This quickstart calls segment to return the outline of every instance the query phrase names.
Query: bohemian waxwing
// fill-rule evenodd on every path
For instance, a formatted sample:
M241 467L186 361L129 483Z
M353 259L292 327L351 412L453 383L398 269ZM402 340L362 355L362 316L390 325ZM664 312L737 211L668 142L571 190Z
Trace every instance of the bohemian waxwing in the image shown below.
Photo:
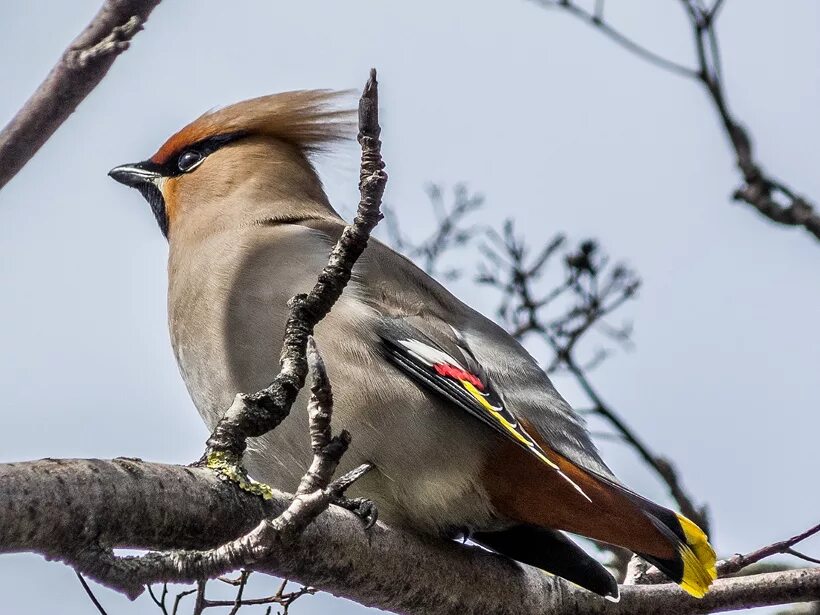
M353 487L376 503L383 521L418 532L453 537L461 533L497 552L556 574L611 599L618 599L618 586L608 571L561 532L566 531L630 549L652 563L694 596L703 596L715 575L715 554L704 533L690 520L645 499L622 485L600 458L583 421L568 405L533 358L507 332L460 301L404 257L372 238L345 292L315 332L334 390L334 425L353 434L352 444L342 461L340 472L369 461L376 467ZM252 393L267 386L276 375L289 298L310 290L345 224L328 201L308 154L352 134L352 114L334 109L335 94L322 91L301 91L256 98L205 114L168 139L148 161L116 167L109 175L144 194L169 244L169 324L173 347L184 381L204 421L212 429L237 392ZM244 461L255 479L293 492L311 458L306 423L307 392L303 389L288 419L272 432L251 441Z

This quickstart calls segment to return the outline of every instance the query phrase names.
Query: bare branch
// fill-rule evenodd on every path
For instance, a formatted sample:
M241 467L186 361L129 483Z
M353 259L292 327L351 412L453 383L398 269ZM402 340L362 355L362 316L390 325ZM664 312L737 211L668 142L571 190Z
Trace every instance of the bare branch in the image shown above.
M746 568L755 564L766 558L779 554L792 554L793 546L820 532L820 523L806 530L783 541L776 542L746 554L738 554L717 563L717 571L720 578L736 575ZM650 584L656 584L665 582L665 576L656 569L654 569L642 576L641 583ZM805 558L809 561L817 562L811 558Z
M776 554L789 553L815 563L819 563L816 559L810 558L794 553L792 547L810 537L820 533L820 523L802 532L785 540L772 544L745 555L737 554L730 558L719 563L718 566L718 571L721 576L727 576L737 572L748 566L768 557Z
M440 267L445 253L464 247L482 232L481 227L466 224L466 219L483 205L484 199L480 194L470 194L464 185L459 184L453 189L453 205L448 208L444 201L441 187L432 183L427 190L436 220L435 228L428 236L420 240L415 240L405 237L400 230L397 216L387 208L386 227L389 240L392 246L419 264L429 275L447 280L455 280L463 274L460 268L452 268L442 271Z
M820 564L820 558L811 557L798 551L794 549L789 548L784 552L793 556L808 562L816 564Z
M101 615L108 615L106 611L97 598L88 584L80 573L76 571L76 575L81 585L91 601L97 610Z
M153 590L151 585L147 585L146 588L152 601L156 604L164 615L168 615L168 612L165 603L168 593L168 587L167 583L164 583L162 592L159 598L156 595Z
M362 156L359 186L361 198L356 216L352 224L345 227L314 287L308 294L294 296L289 303L290 310L280 362L282 370L266 389L250 395L238 394L234 402L217 425L208 441L204 462L215 456L237 464L245 448L247 438L261 435L274 428L288 416L291 406L304 384L308 369L305 352L308 336L312 335L314 327L330 310L350 279L352 267L365 248L371 232L382 217L379 208L387 179L380 151L376 73L373 69L359 103L359 142L362 148Z
M626 586L622 589L621 602L613 612L618 613L684 613L692 615L753 608L777 604L789 604L799 602L811 602L820 598L820 585L816 585L816 579L820 577L820 568L810 568L791 571L717 580L703 599L680 599L678 587L669 584L661 585L640 585ZM658 592L652 590L663 587L665 590Z
M172 613L172 615L177 615L181 601L184 598L190 595L194 594L198 592L198 587L193 589L179 592L175 598Z
M550 8L554 7L564 9L576 17L594 26L617 44L648 62L670 72L686 77L695 78L698 72L693 69L666 58L646 48L610 25L603 18L602 11L588 12L570 0L531 0L540 6Z
M99 545L95 548L89 547L76 557L73 563L78 570L91 571L99 580L132 596L142 593L142 585L149 585L151 580L181 574L188 578L199 579L194 614L200 614L210 603L205 597L205 579L217 576L241 566L249 566L264 558L275 549L296 539L309 524L343 493L354 482L372 467L367 463L331 483L331 478L350 441L350 435L344 430L337 436L331 436L332 394L324 366L312 338L308 337L308 357L314 378L311 397L308 404L313 458L311 465L301 480L297 491L284 511L273 518L265 518L251 531L214 549L187 551L153 552L141 557L117 557L110 546Z
M623 586L621 602L616 606L560 580L488 552L455 542L414 536L378 524L366 533L359 519L333 505L315 519L296 540L283 542L250 568L256 571L292 579L384 610L423 614L505 613L515 604L515 612L564 614L578 612L607 615L671 612L699 613L734 608L817 600L820 595L820 568L791 571L719 580L704 600L694 600L673 584ZM0 465L0 553L32 551L73 564L100 561L86 556L101 546L156 549L177 548L207 549L244 533L265 518L277 517L291 502L290 496L275 491L271 500L263 500L221 480L208 470L121 459L112 461L92 460L50 460ZM151 576L143 566L134 566L133 587L158 582L190 582L199 579L190 569L162 570L162 576ZM486 591L486 578L493 578L493 591ZM98 579L92 569L84 573Z
M291 605L302 596L315 594L318 590L308 586L304 586L292 592L285 592L288 581L283 579L278 589L274 594L258 598L245 598L245 592L251 571L243 570L237 579L228 579L221 576L218 580L237 587L237 592L234 598L230 600L214 600L207 598L206 593L207 582L198 582L194 589L183 591L178 594L174 604L174 615L178 609L181 599L194 593L198 596L193 611L194 615L211 608L231 607L227 615L236 615L242 607L251 606L269 606L268 613L271 605L278 605L283 607L282 614L287 614ZM167 615L167 610L164 604L167 593L167 583L166 588L160 601L151 593L152 600L161 608L163 613Z
M315 594L317 590L315 588L304 586L295 591L285 593L284 589L288 581L284 580L275 594L259 598L242 598L241 590L245 586L241 586L236 598L233 600L205 600L205 608L222 607L232 606L231 611L226 615L235 615L241 607L245 606L266 605L276 604L284 607L284 612L287 613L289 606L299 598L305 595L311 595Z
M105 76L118 55L127 49L132 39L142 28L148 17L161 0L106 0L92 21L71 44L40 86L0 133L0 190L23 167Z
M782 181L766 173L755 156L752 139L747 130L729 109L724 84L718 37L716 31L717 18L723 4L722 0L717 0L711 10L689 0L680 0L687 16L694 40L697 69L692 69L669 60L638 44L605 21L600 11L586 11L570 0L532 0L541 6L560 8L589 24L636 56L670 72L695 81L704 88L723 125L724 131L735 153L737 165L744 183L734 191L733 198L748 204L770 220L784 226L801 226L820 241L820 215L815 204Z

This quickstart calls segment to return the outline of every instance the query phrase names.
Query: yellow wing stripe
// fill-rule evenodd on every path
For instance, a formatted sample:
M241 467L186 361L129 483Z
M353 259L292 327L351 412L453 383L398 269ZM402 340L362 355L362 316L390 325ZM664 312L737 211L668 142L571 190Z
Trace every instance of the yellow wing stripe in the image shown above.
M460 380L461 383L468 392L512 435L519 441L527 445L538 458L554 469L559 469L558 465L548 459L533 440L526 435L526 432L522 433L514 425L509 422L499 413L498 409L491 405L476 387L468 381L464 380Z

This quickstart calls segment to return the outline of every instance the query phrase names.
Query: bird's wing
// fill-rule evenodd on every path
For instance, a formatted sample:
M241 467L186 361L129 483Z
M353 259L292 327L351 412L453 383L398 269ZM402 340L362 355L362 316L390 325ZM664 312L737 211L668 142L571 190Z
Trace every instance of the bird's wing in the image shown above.
M601 458L591 438L584 418L574 411L555 388L546 373L524 347L499 326L476 313L477 318L465 319L457 333L461 344L468 348L475 360L502 393L508 406L524 424L528 426L536 440L549 447L577 466L613 481L619 482Z
M559 576L615 602L619 601L619 590L617 582L607 568L560 531L531 525L521 524L498 531L473 533L470 537L474 542L517 561L531 565L552 574Z
M559 468L559 460L550 448L542 446L521 422L512 409L508 407L500 393L467 346L458 337L448 340L452 350L446 350L445 345L439 344L404 318L386 318L379 332L384 356L401 371L425 387L437 393L525 450L557 473L582 495L589 500L582 488Z
M648 559L693 595L702 596L715 576L715 554L704 533L690 520L642 498L622 485L601 460L583 421L559 395L546 374L524 348L504 330L461 302L409 261L373 239L354 269L348 295L374 311L377 318L368 321L368 330L385 358L399 371L500 434L507 447L499 447L498 464L487 487L489 497L501 516L520 523L566 530L631 549ZM331 238L341 233L341 223L327 229ZM567 493L580 493L582 497L568 498Z
M406 258L372 238L354 270L352 287L346 291L376 311L385 322L385 336L394 342L394 355L402 353L395 345L403 334L411 332L419 342L450 355L466 368L475 370L487 381L485 390L478 391L480 399L456 379L429 372L431 368L405 362L402 368L419 382L425 372L425 386L432 388L434 382L448 392L451 400L478 418L532 452L554 462L550 449L580 467L612 480L618 481L600 457L583 420L556 391L549 378L530 354L503 329L462 302ZM339 223L317 222L312 224L335 240L344 224ZM486 406L500 407L502 411L494 412Z

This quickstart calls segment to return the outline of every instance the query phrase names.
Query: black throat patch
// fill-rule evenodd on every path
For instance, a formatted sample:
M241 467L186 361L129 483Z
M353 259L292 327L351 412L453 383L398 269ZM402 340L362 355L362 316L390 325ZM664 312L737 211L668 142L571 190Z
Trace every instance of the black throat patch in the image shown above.
M154 183L144 183L136 187L149 204L162 233L167 239L168 235L168 218L164 198L159 188Z

